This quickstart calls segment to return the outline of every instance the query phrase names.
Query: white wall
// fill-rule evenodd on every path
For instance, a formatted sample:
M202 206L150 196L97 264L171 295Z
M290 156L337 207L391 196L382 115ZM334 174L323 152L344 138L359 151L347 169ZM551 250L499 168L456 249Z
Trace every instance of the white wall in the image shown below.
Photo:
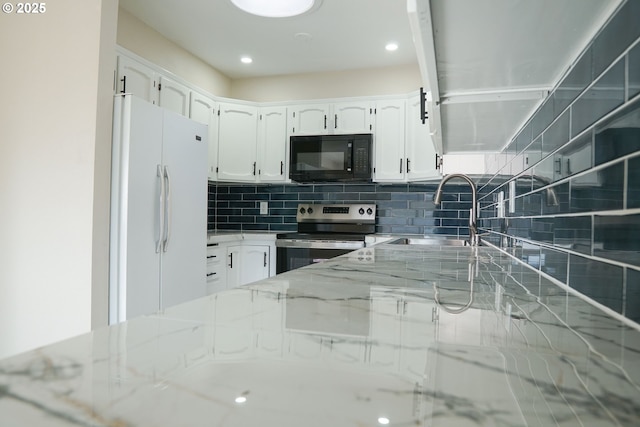
M110 98L104 96L111 90L113 61L103 62L105 49L113 52L115 43L114 30L117 17L117 0L59 0L46 3L46 13L39 15L0 14L0 55L2 59L0 97L0 247L0 358L89 331L92 319L92 301L106 311L106 301L91 293L95 262L96 290L108 280L101 273L108 265L107 253L100 246L94 254L94 227L100 237L107 230L108 194L104 194L104 172L109 158L103 159L110 145ZM94 207L102 211L94 215Z
M238 79L232 80L231 98L260 102L297 100L318 99L340 97L389 95L404 94L418 90L421 85L421 79L417 64L374 69L354 70L336 72L303 74L269 77Z
M120 8L118 15L117 44L135 53L161 67L181 77L191 83L214 95L226 97L231 96L231 80L223 74L213 68L197 57L172 42L125 10Z

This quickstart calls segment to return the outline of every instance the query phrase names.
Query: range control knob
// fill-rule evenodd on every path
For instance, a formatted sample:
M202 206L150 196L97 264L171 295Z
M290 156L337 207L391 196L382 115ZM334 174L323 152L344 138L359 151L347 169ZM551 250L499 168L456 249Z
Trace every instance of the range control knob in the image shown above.
M301 207L299 210L300 214L305 214L306 211L304 207Z
M359 212L360 215L363 215L365 212L364 208L361 207L358 212Z
M313 213L313 210L310 206L307 210L308 213L311 214Z
M372 208L368 208L367 210L367 214L370 215L372 215L373 211Z

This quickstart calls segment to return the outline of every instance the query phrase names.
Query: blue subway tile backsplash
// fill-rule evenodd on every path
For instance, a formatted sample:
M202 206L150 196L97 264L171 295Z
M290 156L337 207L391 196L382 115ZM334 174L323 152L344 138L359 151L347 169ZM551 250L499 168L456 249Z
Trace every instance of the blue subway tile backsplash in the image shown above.
M442 234L466 237L468 232L469 211L471 207L471 194L468 186L448 185L445 190L441 207L436 207L432 200L438 183L416 184L300 184L274 185L247 185L216 183L209 184L209 194L210 204L214 204L217 208L209 211L208 229L236 230L295 231L297 227L296 220L297 207L299 203L374 203L377 207L377 218L376 231L380 233L415 234L423 235ZM267 201L269 209L268 215L259 215L259 203L263 201Z
M505 142L505 149L496 156L481 188L480 213L480 228L489 242L507 247L524 262L606 307L636 322L640 322L640 24L640 0L627 0L583 52L573 66L514 138ZM502 192L504 197L506 218L498 217L497 195ZM523 172L509 165L519 161L517 155L521 150L524 156ZM515 192L512 206L508 205L511 192Z

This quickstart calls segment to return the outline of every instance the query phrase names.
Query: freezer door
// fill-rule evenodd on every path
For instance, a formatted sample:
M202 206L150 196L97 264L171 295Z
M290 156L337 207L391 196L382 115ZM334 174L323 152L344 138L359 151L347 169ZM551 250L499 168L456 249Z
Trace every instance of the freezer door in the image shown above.
M132 95L116 97L114 125L112 196L111 254L110 287L110 323L116 323L133 317L158 311L159 307L160 254L155 252L155 243L159 238L160 186L161 182L157 174L158 167L161 163L162 123L162 109Z
M206 295L206 246L208 181L207 177L208 133L207 127L165 109L163 127L163 154L164 176L167 194L166 223L166 239L163 245L161 264L161 309Z

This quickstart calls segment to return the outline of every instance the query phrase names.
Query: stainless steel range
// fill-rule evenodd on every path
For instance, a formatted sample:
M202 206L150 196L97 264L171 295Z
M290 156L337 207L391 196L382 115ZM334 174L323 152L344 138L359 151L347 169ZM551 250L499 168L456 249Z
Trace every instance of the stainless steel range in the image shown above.
M328 259L365 247L365 235L375 233L376 209L376 204L309 204L303 203L298 205L297 220L298 233L291 233L279 234L276 241L277 253L277 274Z

